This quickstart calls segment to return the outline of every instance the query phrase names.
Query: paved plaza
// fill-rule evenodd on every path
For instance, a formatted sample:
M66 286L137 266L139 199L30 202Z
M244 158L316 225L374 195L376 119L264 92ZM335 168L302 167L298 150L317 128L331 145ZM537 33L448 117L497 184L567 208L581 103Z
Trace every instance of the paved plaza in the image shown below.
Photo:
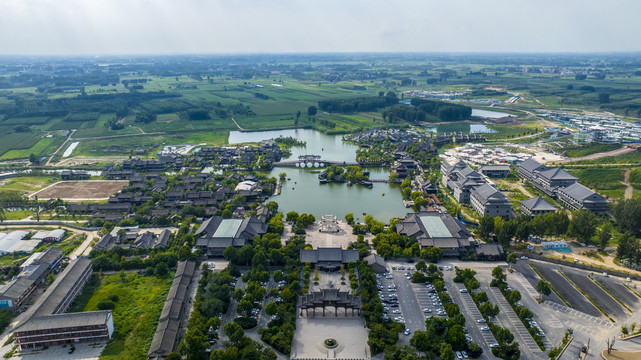
M296 330L293 341L291 359L371 359L367 343L368 335L364 320L358 316L351 317L349 310L346 318L343 309L338 308L338 314L334 314L334 309L330 307L326 311L326 316L322 317L322 309L316 311L317 316L312 319L310 311L310 318L298 317L296 323ZM328 337L337 340L338 346L333 349L326 348L323 343Z

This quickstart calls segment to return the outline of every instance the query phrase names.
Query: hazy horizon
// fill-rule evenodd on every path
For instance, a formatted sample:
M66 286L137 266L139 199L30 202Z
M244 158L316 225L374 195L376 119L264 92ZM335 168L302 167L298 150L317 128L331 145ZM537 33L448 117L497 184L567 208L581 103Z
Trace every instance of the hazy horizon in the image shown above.
M630 0L614 0L607 3L572 0L560 1L488 0L479 3L466 0L411 0L398 4L376 0L366 0L312 2L301 0L261 1L255 0L224 1L186 0L36 0L8 1L4 0L0 14L0 55L63 55L68 56L117 55L185 55L359 53L613 53L641 52L641 23L637 20L641 11L641 2Z

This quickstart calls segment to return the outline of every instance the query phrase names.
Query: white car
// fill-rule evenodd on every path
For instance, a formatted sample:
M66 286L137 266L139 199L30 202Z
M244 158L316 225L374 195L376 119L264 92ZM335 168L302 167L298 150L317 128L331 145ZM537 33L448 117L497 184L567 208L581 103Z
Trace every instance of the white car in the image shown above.
M395 314L401 314L401 310L397 309L395 310L393 310L392 313Z
M486 323L486 320L484 319L477 319L476 322L479 323Z
M461 293L467 293L468 292L467 289L463 288L458 291Z
M484 326L479 329L482 331L489 331L490 329L489 327L485 326Z
M411 331L409 329L405 329L404 334L406 335L410 335Z
M431 313L432 311L432 310L428 308L424 308L423 311L425 313Z
M499 347L499 344L497 343L491 343L493 344L489 344L490 349L491 348L495 348Z

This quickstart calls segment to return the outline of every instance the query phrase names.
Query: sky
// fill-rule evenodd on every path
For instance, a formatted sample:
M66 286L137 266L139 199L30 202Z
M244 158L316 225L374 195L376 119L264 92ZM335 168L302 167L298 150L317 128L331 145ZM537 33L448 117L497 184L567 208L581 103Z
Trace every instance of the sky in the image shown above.
M641 51L641 0L419 0L386 1L380 0L0 0L0 55L89 55L166 54L371 52L581 52Z

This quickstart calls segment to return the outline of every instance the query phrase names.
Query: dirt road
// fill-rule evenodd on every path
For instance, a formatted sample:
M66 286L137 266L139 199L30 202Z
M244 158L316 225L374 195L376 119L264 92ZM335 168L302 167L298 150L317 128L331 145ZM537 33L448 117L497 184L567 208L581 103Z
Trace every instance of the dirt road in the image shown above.
M624 198L627 199L632 199L633 193L633 187L631 186L629 181L631 169L626 169L624 172L624 179L622 183L627 186L626 187Z
M613 156L624 154L630 152L635 151L635 149L627 147L623 147L623 148L607 152L597 153L582 157L573 158L559 161L556 161L557 164L568 163L585 160L592 160L604 157Z

